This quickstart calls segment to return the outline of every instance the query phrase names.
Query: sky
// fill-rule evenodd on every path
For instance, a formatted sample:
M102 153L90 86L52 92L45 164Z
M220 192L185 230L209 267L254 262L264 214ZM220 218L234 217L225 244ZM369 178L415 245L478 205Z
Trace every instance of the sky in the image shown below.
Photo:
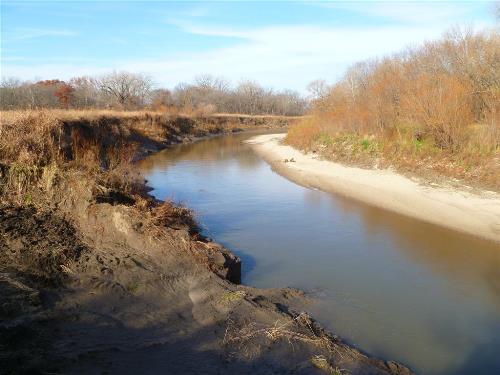
M330 83L340 78L349 66L358 61L386 56L427 40L436 39L453 26L472 27L476 30L497 27L494 3L477 1L471 2L286 2L244 2L82 1L34 2L1 0L1 76L25 79L64 79L84 75L99 75L115 70L149 74L159 87L173 87L180 82L191 82L197 75L208 74L224 77L234 84L249 79L276 89L288 88L303 92L310 81L323 78Z

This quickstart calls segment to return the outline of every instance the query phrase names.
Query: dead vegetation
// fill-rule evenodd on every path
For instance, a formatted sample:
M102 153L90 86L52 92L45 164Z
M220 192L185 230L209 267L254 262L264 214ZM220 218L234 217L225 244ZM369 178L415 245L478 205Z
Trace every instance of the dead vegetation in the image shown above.
M269 326L250 321L238 324L229 318L227 325L223 343L233 354L250 358L261 355L262 350L280 342L289 346L293 351L300 350L301 345L305 345L317 353L310 356L310 363L315 367L329 374L344 374L350 372L333 365L344 362L348 363L353 360L362 358L359 352L346 350L345 345L329 334L316 324L307 313L297 313L289 312L290 316Z
M183 116L171 116L165 113L140 111L132 112L97 110L28 110L2 112L0 124L0 173L3 183L0 188L2 197L18 204L30 203L34 193L30 191L33 187L48 188L69 171L78 171L91 181L96 181L99 186L96 190L113 190L132 195L140 193L143 188L143 181L137 181L130 167L132 161L149 150L155 151L172 144L209 135L262 126L285 126L290 119L228 116L195 118Z
M258 353L262 347L278 341L284 341L293 347L296 343L307 343L332 352L336 351L335 345L330 337L320 334L316 332L308 315L304 313L296 315L293 319L288 319L281 321L276 321L274 325L270 326L260 326L254 322L248 322L242 326L229 319L223 343L233 350L238 350L239 354L243 353L250 358Z
M500 125L498 116L500 109L500 57L500 37L496 30L482 33L454 30L438 41L429 42L418 48L408 50L389 58L355 64L339 82L330 87L317 83L313 87L316 94L312 116L289 130L286 141L290 145L308 151L314 151L330 159L370 167L392 167L434 179L443 177L460 179L468 184L500 191Z
M344 369L340 369L337 367L334 368L329 362L325 356L321 355L313 355L310 360L312 365L317 368L323 370L326 374L336 375L346 374L350 373L348 371Z
M288 310L282 319L275 321L273 325L268 325L247 320L237 322L229 318L227 322L223 343L230 356L247 358L251 359L260 356L271 347L282 347L297 353L308 356L308 363L303 363L302 366L311 366L321 370L325 373L337 375L362 372L361 368L365 366L372 366L369 373L386 373L411 374L410 370L400 364L391 361L382 363L376 361L349 347L335 336L331 335L322 328L306 313L298 313ZM357 363L357 367L352 368L352 363Z
M162 227L181 228L188 228L192 232L198 232L199 228L194 218L194 212L190 209L182 205L176 204L169 200L168 200L157 206L152 209L152 224Z

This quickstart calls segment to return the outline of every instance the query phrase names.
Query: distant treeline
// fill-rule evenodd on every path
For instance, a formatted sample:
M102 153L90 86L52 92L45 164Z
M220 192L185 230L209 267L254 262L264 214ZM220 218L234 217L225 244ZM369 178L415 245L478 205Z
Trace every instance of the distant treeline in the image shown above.
M5 110L11 109L66 108L88 109L93 108L146 109L206 114L217 112L222 113L231 113L279 115L301 115L307 110L308 101L296 92L289 90L277 91L265 88L253 81L244 81L233 87L225 79L207 75L198 76L193 83L181 83L173 89L157 88L148 75L125 72L113 72L99 77L76 77L66 81L55 79L35 82L12 79L4 79L0 86L0 109Z

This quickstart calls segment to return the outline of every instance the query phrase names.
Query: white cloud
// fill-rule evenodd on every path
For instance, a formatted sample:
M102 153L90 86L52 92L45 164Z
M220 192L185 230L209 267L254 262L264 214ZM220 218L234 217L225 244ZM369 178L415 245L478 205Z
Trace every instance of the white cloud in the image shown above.
M26 58L19 56L2 56L1 59L3 61L26 61Z
M416 44L425 40L439 37L443 31L441 27L406 27L348 28L308 26L292 26L266 27L254 29L235 29L185 24L181 26L185 32L208 36L218 36L238 38L233 46L215 49L207 52L188 54L156 61L128 63L124 65L129 68L152 72L164 78L165 82L172 84L179 79L190 80L194 75L204 72L225 76L234 80L245 78L255 79L267 85L279 87L290 87L301 90L313 79L323 77L329 80L336 80L349 65L357 61L396 52L410 44Z
M79 35L75 32L70 30L60 29L51 29L29 28L16 28L11 34L6 37L7 41L12 41L28 39L44 37L49 37L53 36L60 37L67 37Z
M184 9L176 13L181 16L194 17L204 17L209 15L210 14L210 10L209 6L206 5L208 4L198 4L198 5Z
M411 2L407 1L397 2L393 1L389 2L364 2L340 2L318 3L317 5L326 8L348 11L375 18L379 21L385 19L407 23L416 24L438 24L451 19L466 19L471 15L471 2L435 2L431 1ZM472 19L467 20L472 22Z
M77 64L50 64L26 65L3 63L3 75L31 78L36 74L48 78L59 78L66 79L76 75L87 74L99 74L107 70L120 69L147 73L153 76L159 84L171 87L182 81L191 81L197 74L208 73L226 77L235 82L245 78L256 80L267 86L279 88L293 88L303 92L308 82L318 78L324 78L331 81L339 78L348 66L357 61L381 56L396 52L408 46L420 43L424 40L438 38L448 25L424 26L393 26L360 28L313 26L308 25L276 26L247 29L216 27L176 22L177 26L187 33L200 35L235 38L234 44L228 47L216 48L207 51L171 55L149 60L141 59L117 62L100 62L98 66L90 61Z

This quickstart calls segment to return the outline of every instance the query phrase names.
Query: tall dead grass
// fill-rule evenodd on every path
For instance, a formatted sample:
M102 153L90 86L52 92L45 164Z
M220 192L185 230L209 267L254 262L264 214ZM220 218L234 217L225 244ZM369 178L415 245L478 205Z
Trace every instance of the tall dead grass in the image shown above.
M203 119L168 114L161 112L101 110L22 110L1 112L0 125L0 163L19 163L41 167L54 162L59 163L72 162L81 166L90 166L93 160L98 165L111 168L122 162L127 163L133 158L139 137L144 136L164 140L173 135L183 136L209 133L219 129L218 119ZM233 130L229 120L224 120L229 130Z
M49 186L56 176L70 170L79 170L90 183L100 183L114 188L129 190L135 183L129 178L130 164L136 153L137 145L131 136L131 128L124 123L129 119L135 119L146 114L136 114L124 113L123 120L113 112L95 112L39 110L35 111L15 111L3 112L0 124L0 167L2 184L0 191L2 196L21 204L31 200L32 190L40 185Z
M131 170L131 162L138 154L138 147L144 144L161 145L183 141L186 137L191 138L218 133L231 132L237 129L270 125L283 126L293 119L280 117L266 118L260 116L248 117L221 115L213 115L210 111L188 116L155 111L77 110L17 110L0 112L0 175L2 182L0 189L3 193L15 196L18 202L25 202L29 188L46 175L45 169L52 171L51 175L58 175L53 171L77 170L86 174L88 179L98 180L112 188L127 191L133 190L138 187Z
M214 116L208 113L199 113L191 117L163 112L99 110L23 110L0 112L0 201L22 205L38 202L45 205L44 197L50 197L63 181L76 178L85 181L97 202L128 204L144 205L144 210L150 213L152 225L159 227L184 227L195 233L198 229L193 213L188 209L168 201L161 205L151 203L145 195L144 183L134 171L132 162L142 152L138 148L144 145L173 143L183 141L185 137L192 138L215 133L230 132L245 126L251 127L273 123L280 124L290 119L274 118L227 116Z

